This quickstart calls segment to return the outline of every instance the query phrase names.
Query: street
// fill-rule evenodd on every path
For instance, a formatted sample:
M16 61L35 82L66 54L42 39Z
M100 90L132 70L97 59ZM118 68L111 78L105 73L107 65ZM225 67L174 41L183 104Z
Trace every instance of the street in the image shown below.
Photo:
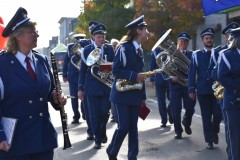
M192 135L187 135L184 131L182 135L184 139L178 140L174 139L174 126L169 123L167 128L160 128L160 124L161 120L158 112L157 103L151 88L147 86L147 106L152 110L146 120L139 119L138 127L139 131L139 152L138 159L141 160L207 160L227 160L225 136L223 123L221 126L219 137L219 144L215 146L214 150L210 150L206 149L206 144L204 140L201 117L198 103L195 107L196 111L193 118L192 127ZM108 160L106 149L112 137L114 131L117 126L116 123L109 122L107 126L108 143L102 144L102 148L98 150L93 149L94 141L90 141L86 140L87 135L86 132L86 123L82 118L80 125L75 125L71 124L73 114L71 108L71 103L69 98L67 104L65 107L68 117L69 131L69 135L73 148L65 150L63 150L63 139L60 116L59 112L50 107L50 111L53 123L59 134L58 138L59 146L55 151L54 160ZM128 143L127 136L118 155L118 160L127 160ZM62 85L63 92L67 95L68 93L68 84L66 83Z

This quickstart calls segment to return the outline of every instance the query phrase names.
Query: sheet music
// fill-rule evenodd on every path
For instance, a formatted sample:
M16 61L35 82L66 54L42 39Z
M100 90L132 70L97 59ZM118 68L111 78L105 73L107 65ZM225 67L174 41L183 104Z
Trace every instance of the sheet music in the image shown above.
M12 141L14 134L17 122L17 119L12 118L8 117L2 117L1 122L1 124L5 133L7 140L8 144L11 146Z

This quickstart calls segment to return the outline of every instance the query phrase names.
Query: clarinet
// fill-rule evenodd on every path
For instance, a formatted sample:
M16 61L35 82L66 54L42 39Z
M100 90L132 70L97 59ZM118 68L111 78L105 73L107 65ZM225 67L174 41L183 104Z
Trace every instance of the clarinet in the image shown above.
M63 150L67 149L68 148L72 148L72 147L69 137L68 133L67 120L67 113L65 111L64 106L60 105L59 104L60 112L61 120L63 133L64 141L64 145ZM60 81L58 75L57 67L55 58L54 57L53 53L50 53L51 59L52 68L53 72L53 76L56 90L58 98L60 99L62 94L62 91Z

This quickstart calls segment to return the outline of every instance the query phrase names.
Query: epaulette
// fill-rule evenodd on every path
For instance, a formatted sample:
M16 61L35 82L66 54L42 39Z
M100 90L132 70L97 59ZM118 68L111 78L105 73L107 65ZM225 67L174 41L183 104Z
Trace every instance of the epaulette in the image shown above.
M5 54L7 52L4 50L0 50L0 56Z
M104 46L107 47L112 47L114 45L107 43L105 43Z
M194 51L193 50L193 54L196 54L200 51L202 50L199 49Z
M220 56L222 53L228 52L231 48L226 48L228 49L224 49L219 52Z

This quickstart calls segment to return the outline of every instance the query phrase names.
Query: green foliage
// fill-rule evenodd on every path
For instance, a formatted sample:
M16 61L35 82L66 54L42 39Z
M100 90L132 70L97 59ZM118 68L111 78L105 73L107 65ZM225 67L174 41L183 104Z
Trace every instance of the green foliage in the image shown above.
M94 0L96 1L87 2L89 3L85 5L85 11L79 17L79 23L76 29L76 32L81 32L87 34L89 37L88 29L88 25L89 21L96 21L105 25L106 25L107 29L107 39L109 40L112 38L121 39L123 35L125 35L127 31L125 28L125 25L132 21L133 17L135 13L135 9L133 8L125 8L124 6L130 2L130 0L120 0L122 1L116 0Z
M95 0L89 1L86 0L84 7L84 13L79 15L79 23L76 29L76 33L84 33L89 36L88 29L88 25L89 21L96 21L105 24L107 27L107 39L109 40L112 38L121 39L123 35L125 35L127 31L124 26L141 15L145 15L145 20L148 25L148 29L150 33L149 40L143 44L144 50L148 52L160 37L160 34L167 29L172 28L173 41L175 39L176 35L183 31L185 31L189 33L193 36L195 32L196 26L203 21L203 15L201 5L201 0L194 0L196 1L188 0L133 0L134 6L135 7L127 8L125 6L130 3L130 0Z

